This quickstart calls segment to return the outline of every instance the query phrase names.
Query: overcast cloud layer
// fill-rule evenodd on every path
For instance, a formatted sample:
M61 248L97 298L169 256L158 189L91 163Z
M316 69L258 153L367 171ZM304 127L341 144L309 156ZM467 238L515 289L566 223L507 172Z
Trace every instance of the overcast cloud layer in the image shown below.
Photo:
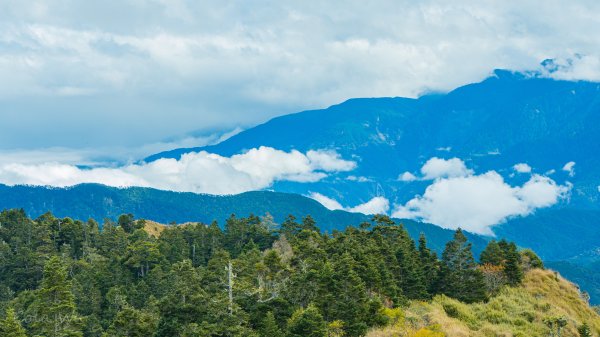
M591 33L600 31L600 3L596 1L465 1L388 1L304 2L268 1L257 2L139 1L135 0L83 1L70 0L18 1L0 1L0 149L79 148L123 148L155 143L200 129L224 129L252 125L275 115L334 104L351 97L380 96L416 96L427 90L446 91L463 84L484 79L494 68L535 69L541 60L548 58L569 58L578 53L583 55L573 67L562 68L552 76L571 79L600 79L600 35Z

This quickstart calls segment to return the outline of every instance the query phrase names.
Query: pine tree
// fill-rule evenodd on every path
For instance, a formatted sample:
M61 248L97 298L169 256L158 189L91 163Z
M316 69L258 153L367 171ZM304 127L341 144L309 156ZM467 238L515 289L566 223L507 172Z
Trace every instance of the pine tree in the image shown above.
M586 323L584 323L578 327L578 332L580 337L593 337L590 326Z
M357 336L366 333L367 326L365 322L372 314L369 309L369 302L364 283L355 270L356 263L349 253L345 253L334 261L333 289L328 289L333 298L333 303L330 303L329 310L327 314L328 320L334 320L338 319L344 321L344 327L349 336Z
M14 309L10 308L6 311L6 315L5 319L0 321L0 336L13 337L26 337L25 331L20 322L17 318Z
M81 336L81 318L77 316L74 296L71 290L71 283L67 278L67 272L58 257L54 256L49 259L44 268L44 274L40 289L36 290L36 301L32 304L38 317L32 324L32 329L39 334L49 337L70 336Z
M421 233L419 239L419 246L418 248L420 261L421 263L424 276L424 281L427 290L429 294L433 294L434 290L435 282L437 280L439 272L439 265L436 253L431 251L427 246L425 234Z
M485 282L481 271L477 269L471 250L471 245L460 228L455 233L453 240L447 243L446 247L442 255L442 266L438 283L438 289L443 293L449 296L468 303L486 300L485 286Z
M319 232L319 228L316 225L316 221L309 215L308 215L302 219L302 230L308 230L312 231Z
M504 252L505 256L505 260L504 271L506 277L509 284L514 286L520 284L523 278L523 272L521 264L521 257L514 242L507 244Z
M288 337L325 337L327 333L327 325L321 314L317 308L311 305L304 309L298 309L288 321Z
M145 337L154 335L158 322L158 318L150 313L138 310L128 305L126 305L119 311L108 330L109 336L120 337Z
M496 266L503 266L505 257L504 253L499 244L495 240L491 240L482 252L480 256L480 264L490 264Z
M259 332L261 337L279 337L284 335L283 333L277 324L273 312L269 311L265 316L265 317L262 321L261 327Z
M400 266L401 274L401 288L405 296L410 299L424 299L428 297L427 289L427 285L425 281L425 277L419 254L414 245L414 241L407 236L399 248L396 255Z

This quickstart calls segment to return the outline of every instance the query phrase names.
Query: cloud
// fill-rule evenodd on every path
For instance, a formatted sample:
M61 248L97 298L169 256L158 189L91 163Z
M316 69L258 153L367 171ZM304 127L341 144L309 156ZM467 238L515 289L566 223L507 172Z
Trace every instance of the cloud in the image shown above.
M390 208L390 204L388 199L383 197L375 197L367 202L348 209L348 211L366 214L387 214Z
M574 177L575 176L575 172L574 167L576 164L574 161L570 161L563 166L562 170L568 173L570 177Z
M397 180L401 181L408 182L412 181L417 180L417 177L413 174L412 173L407 171L408 172L405 172L400 175L399 176Z
M600 55L586 55L576 54L572 57L560 57L544 61L544 75L559 80L577 80L598 81L600 78Z
M372 180L366 177L362 176L357 176L351 175L346 178L346 179L350 181L354 181L363 183L364 182L371 182Z
M520 163L515 165L514 164L513 168L516 172L521 173L531 173L532 171L532 167L525 163Z
M330 210L342 210L345 208L336 200L328 197L322 194L315 192L309 193L309 197L317 201L323 205L325 207Z
M315 192L311 192L308 196L313 199L317 201L327 208L331 210L345 210L351 212L367 214L387 214L390 208L390 204L388 199L384 197L375 197L368 201L362 204L352 207L345 207L340 204L337 200L330 198L322 194Z
M56 147L33 149L20 149L4 150L0 149L0 165L13 163L28 164L42 164L52 162L89 167L115 166L135 162L150 155L176 148L189 148L205 146L215 144L227 139L243 130L240 128L235 128L231 130L214 132L199 132L192 134L164 140L135 147L114 146L108 147L70 148Z
M404 204L397 206L392 214L394 217L416 219L435 224L445 228L455 229L459 227L475 233L493 235L492 227L507 220L511 217L528 215L540 208L552 206L568 194L570 187L558 185L550 178L534 174L523 186L509 186L496 171L491 171L484 174L445 178L435 180L426 190L422 196L418 196Z
M600 30L600 2L589 0L572 2L552 1L546 3L501 1L402 1L382 0L346 3L326 2L322 3L266 1L258 5L239 0L230 2L109 0L100 2L68 0L4 1L0 6L0 100L2 104L0 143L3 148L138 146L202 128L253 125L276 115L331 105L352 97L406 96L415 97L424 92L442 92L485 78L495 68L522 70L537 69L540 60L551 57L566 61L577 52L584 56L551 76L572 79L600 79L600 35L588 33Z
M226 157L206 152L190 153L183 155L180 160L170 159L162 159L146 164L133 164L115 168L103 167L83 169L73 165L54 163L30 164L0 164L0 182L8 185L23 184L57 186L62 187L85 183L99 183L111 186L143 186L167 190L217 194L231 194L267 188L277 181L315 182L324 178L331 173L353 170L356 166L355 162L343 160L336 152L310 150L305 154L295 150L286 152L268 147L250 149L245 153Z
M433 157L426 162L421 168L421 172L423 175L423 179L430 180L438 178L449 177L459 177L469 175L473 173L473 170L467 169L465 164L460 158L442 159L437 157Z

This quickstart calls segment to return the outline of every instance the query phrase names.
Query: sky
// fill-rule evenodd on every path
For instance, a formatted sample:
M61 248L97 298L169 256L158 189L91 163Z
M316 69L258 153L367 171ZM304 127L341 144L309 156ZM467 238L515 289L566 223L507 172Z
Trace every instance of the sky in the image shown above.
M254 1L116 0L94 1L64 0L30 1L0 0L0 183L66 186L93 181L114 186L145 186L178 191L227 194L271 187L275 181L315 182L341 172L352 172L359 164L351 158L343 158L330 149L312 149L304 153L261 147L228 158L207 152L189 153L179 160L162 159L152 163L139 163L140 159L163 150L212 144L273 117L308 109L322 108L356 97L413 97L432 92L447 92L459 86L483 80L498 68L520 71L547 71L539 64L546 59L554 59L558 70L548 75L558 79L600 81L600 2L594 0L500 1L381 0L369 1ZM459 158L430 158L418 172L403 172L397 179L404 181L425 180L431 183L423 193L402 205L391 204L386 198L376 196L362 205L346 205L317 192L309 195L329 208L368 213L382 213L424 220L449 228L460 222L476 233L490 234L492 226L514 216L522 216L567 198L570 187L533 172L527 163L515 163L514 172L531 176L522 186L510 186L496 171L475 172ZM575 175L575 161L561 168L571 176Z
M534 69L546 58L566 59L582 54L580 65L563 75L571 78L600 79L600 19L600 3L596 1L449 1L240 1L217 2L172 0L119 0L93 1L59 0L35 1L1 0L0 8L0 151L5 161L30 161L35 157L42 161L58 157L73 163L114 159L131 161L160 150L181 146L202 145L235 128L246 128L278 115L335 104L352 97L399 96L415 97L425 92L450 90L460 85L484 79L495 67L519 70Z

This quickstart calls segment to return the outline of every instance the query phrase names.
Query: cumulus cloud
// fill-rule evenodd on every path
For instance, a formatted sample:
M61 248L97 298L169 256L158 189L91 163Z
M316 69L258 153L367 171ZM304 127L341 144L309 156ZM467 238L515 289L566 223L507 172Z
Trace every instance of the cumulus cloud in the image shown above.
M430 180L438 178L451 177L459 177L469 175L473 173L473 171L467 168L464 162L460 158L442 159L437 157L433 157L426 162L421 168L421 172L424 180Z
M577 164L573 161L570 161L563 166L562 170L568 173L570 177L574 177L575 173L574 165L575 166Z
M18 184L44 185L64 187L84 183L99 183L111 186L144 186L167 190L217 194L230 194L266 188L276 181L316 182L322 179L331 173L353 170L356 166L355 162L344 160L336 153L331 151L309 151L305 154L295 150L286 152L268 147L250 149L245 153L226 157L206 152L190 153L183 155L180 160L170 159L162 159L146 164L135 164L112 168L103 167L83 169L73 165L54 163L32 164L0 164L0 183L11 185Z
M493 235L492 227L511 217L528 215L540 208L552 206L568 194L570 187L558 185L550 178L534 174L523 186L510 186L496 171L491 171L484 174L442 178L434 181L426 190L422 196L418 196L404 204L396 207L392 215L401 218L417 219L436 224L445 228L455 229L459 227L475 233L487 235Z
M340 204L337 200L328 197L320 193L313 192L309 194L309 197L317 201L327 208L331 210L345 210L351 212L367 214L388 214L390 207L390 203L388 199L384 197L375 197L365 203L352 207L345 207Z
M532 171L532 167L525 163L519 163L515 165L514 164L513 168L516 172L521 173L531 173Z
M397 180L401 181L408 182L412 181L417 180L417 177L413 174L412 173L407 171L408 172L405 172L400 175L399 176Z
M353 212L368 214L387 214L390 208L390 204L388 199L383 197L375 197L365 203L358 205L354 207L349 208L348 211Z

